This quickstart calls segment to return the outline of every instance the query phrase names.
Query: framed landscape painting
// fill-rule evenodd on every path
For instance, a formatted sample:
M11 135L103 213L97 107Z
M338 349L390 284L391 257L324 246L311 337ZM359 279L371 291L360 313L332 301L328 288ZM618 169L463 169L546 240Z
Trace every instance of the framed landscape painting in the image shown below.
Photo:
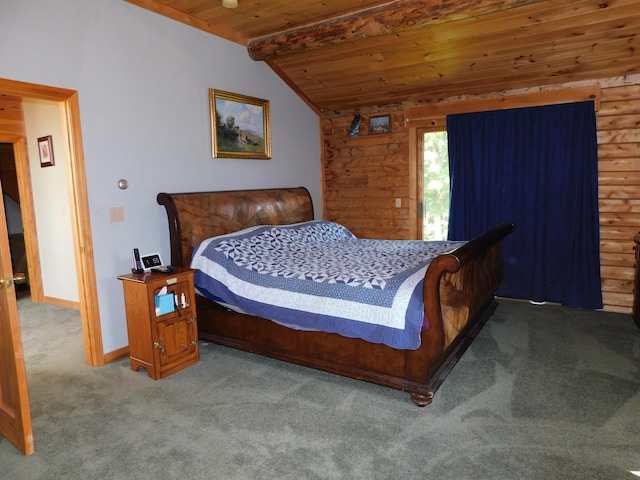
M209 89L211 116L212 144L212 158L267 159L271 158L270 119L269 101L248 96L213 89Z

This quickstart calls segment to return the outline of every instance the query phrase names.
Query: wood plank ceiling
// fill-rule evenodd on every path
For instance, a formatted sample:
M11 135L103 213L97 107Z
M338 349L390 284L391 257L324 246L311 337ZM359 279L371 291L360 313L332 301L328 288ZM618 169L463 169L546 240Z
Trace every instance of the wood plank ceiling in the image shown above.
M245 46L251 59L267 62L315 111L346 111L367 106L412 104L444 98L626 75L640 73L640 57L636 54L640 35L640 1L636 0L315 0L238 0L238 8L223 8L220 0L124 0Z

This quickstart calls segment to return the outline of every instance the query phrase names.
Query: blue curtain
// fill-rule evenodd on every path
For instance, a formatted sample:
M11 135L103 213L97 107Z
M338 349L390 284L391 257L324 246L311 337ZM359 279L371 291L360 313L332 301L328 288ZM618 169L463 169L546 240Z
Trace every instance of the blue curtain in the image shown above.
M451 189L449 239L470 239L503 221L514 221L516 231L502 242L505 265L504 282L497 295L530 300L556 302L572 307L591 309L602 309L602 297L599 252L599 231L596 121L593 102L567 104L447 116Z

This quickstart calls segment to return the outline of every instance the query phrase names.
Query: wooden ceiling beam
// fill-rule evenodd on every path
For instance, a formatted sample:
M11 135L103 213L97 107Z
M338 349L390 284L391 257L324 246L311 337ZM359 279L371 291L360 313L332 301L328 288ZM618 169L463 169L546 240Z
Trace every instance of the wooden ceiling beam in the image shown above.
M396 1L380 6L356 12L322 22L307 25L260 38L250 40L247 47L249 55L253 60L260 61L291 54L301 53L327 45L335 45L365 38L369 38L416 29L431 25L477 16L539 2L544 0L468 0L464 2L445 0L407 0Z

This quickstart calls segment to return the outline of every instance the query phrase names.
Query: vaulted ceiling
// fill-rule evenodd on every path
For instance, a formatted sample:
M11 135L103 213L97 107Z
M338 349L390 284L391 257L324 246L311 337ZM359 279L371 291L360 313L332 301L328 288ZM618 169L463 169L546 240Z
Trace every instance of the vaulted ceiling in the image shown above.
M125 0L139 6L247 47L247 55L256 61L264 61L276 72L316 111L343 111L368 106L406 104L456 96L619 76L640 73L640 57L637 52L640 33L640 0L353 0L238 0L238 8L224 8L219 0Z

